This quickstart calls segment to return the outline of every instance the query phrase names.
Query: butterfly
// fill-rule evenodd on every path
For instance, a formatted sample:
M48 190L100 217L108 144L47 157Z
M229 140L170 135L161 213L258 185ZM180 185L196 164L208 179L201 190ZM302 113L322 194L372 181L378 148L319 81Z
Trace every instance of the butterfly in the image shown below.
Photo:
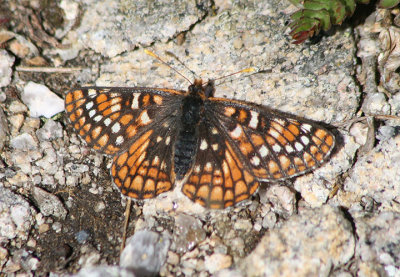
M329 130L313 121L301 118L259 105L247 102L214 97L215 88L213 80L204 83L197 78L187 91L161 88L129 87L84 87L67 92L65 99L66 114L72 126L89 146L105 154L113 155L111 174L113 181L123 194L134 199L148 199L171 190L177 181L182 181L182 193L195 202L207 208L226 208L248 199L256 192L262 182L272 182L284 180L306 173L320 166L328 159L335 146L335 137Z

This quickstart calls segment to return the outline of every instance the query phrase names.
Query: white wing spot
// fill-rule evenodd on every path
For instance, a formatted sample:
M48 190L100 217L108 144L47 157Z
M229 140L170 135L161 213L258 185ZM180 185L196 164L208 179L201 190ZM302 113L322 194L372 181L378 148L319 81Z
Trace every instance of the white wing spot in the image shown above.
M282 126L285 126L285 121L279 118L274 118L274 122L275 121Z
M260 160L257 156L253 156L255 157L252 157L250 161L251 161L251 162L254 166L258 166L260 164Z
M288 153L290 153L294 152L294 150L292 146L290 145L286 145L286 147L285 148Z
M238 124L235 129L231 132L230 133L233 138L239 138L242 134L242 129Z
M114 97L116 98L112 98L111 101L111 105L114 105L119 103L121 99L118 97Z
M119 122L116 122L112 127L111 129L113 133L116 133L120 131L120 126Z
M146 125L151 122L151 120L148 115L147 112L148 111L143 111L140 116L140 120L143 125Z
M118 136L116 139L116 145L121 145L124 141L124 140L123 136Z
M211 134L218 134L218 130L216 128L212 128L211 132L213 133Z
M111 110L112 112L116 112L121 110L121 106L122 105L119 104L111 106Z
M167 122L165 122L161 125L165 128L168 128L169 127L169 123Z
M199 173L201 169L200 166L201 165L196 165L194 168L194 172L197 173Z
M310 141L308 137L304 136L302 136L301 139L304 144L304 145L308 145Z
M161 140L162 142L162 137L158 136L156 139L156 141L158 144Z
M140 93L133 93L133 98L131 108L134 109L138 109L139 107L139 100L138 102L140 95Z
M301 151L302 151L304 147L303 146L301 143L297 142L296 141L295 146L296 150L300 152Z
M97 122L98 122L104 117L100 115L98 115L94 117L94 121Z
M91 101L87 103L86 106L86 110L90 110L93 106L95 104Z
M212 144L212 149L215 151L219 150L218 149L218 144Z
M272 147L273 151L277 153L279 153L281 150L281 146L277 144L274 144Z
M266 157L269 153L269 152L268 148L264 145L262 145L259 150L259 152L262 158L263 156L263 158Z
M205 170L210 171L212 170L212 166L210 162L207 162L205 168Z
M88 91L88 95L94 97L97 93L98 92L94 89L89 89Z
M249 127L250 127L254 129L256 129L258 125L258 118L259 114L257 112L253 111L250 112L251 115L251 119L249 123Z
M165 145L169 145L170 141L170 136L168 136L165 141Z
M89 113L89 117L93 117L96 113L96 111L94 110L90 110Z
M107 126L109 126L111 122L112 122L110 118L106 118L104 121L104 125Z
M161 164L160 169L164 171L166 169L166 165L165 161L162 161Z
M278 132L273 129L270 129L269 132L269 134L275 138L278 138L280 135Z
M312 127L310 124L302 124L301 126L301 130L302 129L309 132L311 131Z
M201 142L200 146L200 150L204 150L203 151L207 149L208 147L208 145L205 139L202 139Z

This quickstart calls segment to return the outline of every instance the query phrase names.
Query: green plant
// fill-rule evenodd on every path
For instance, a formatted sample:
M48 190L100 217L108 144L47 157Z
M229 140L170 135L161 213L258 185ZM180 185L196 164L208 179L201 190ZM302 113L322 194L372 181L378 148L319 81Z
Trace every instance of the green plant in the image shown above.
M371 0L288 0L292 3L300 8L297 12L293 13L291 17L293 21L290 25L291 30L290 34L294 40L295 45L303 42L307 39L319 33L321 29L326 31L330 29L332 25L340 25L345 19L353 14L356 8L357 3L368 4ZM380 0L377 5L382 8L391 8L399 4L400 0Z

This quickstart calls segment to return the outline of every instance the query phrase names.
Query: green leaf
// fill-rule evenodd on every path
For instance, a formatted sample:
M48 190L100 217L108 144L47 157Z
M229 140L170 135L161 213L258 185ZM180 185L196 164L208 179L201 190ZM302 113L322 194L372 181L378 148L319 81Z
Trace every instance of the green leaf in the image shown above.
M311 11L313 10L300 10L292 15L292 19L295 21L296 20L305 20L305 18L314 19L318 19L324 30L328 30L331 26L330 18L329 13L325 10Z
M398 0L381 0L378 2L378 6L381 8L392 8L399 4L400 1Z
M365 4L369 4L370 0L357 0L358 3Z
M342 0L342 1L346 7L346 12L347 10L346 16L349 16L353 14L356 8L356 4L355 0Z

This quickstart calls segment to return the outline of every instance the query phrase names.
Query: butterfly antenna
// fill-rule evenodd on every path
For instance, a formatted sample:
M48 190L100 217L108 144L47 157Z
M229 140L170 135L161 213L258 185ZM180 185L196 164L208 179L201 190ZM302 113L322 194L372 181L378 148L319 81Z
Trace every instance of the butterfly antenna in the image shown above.
M163 60L157 55L153 52L147 49L144 49L144 52L149 55L155 58L167 66L178 74L186 80L191 84L194 84L191 81L177 70L171 66Z
M165 51L165 54L170 56L177 60L182 66L190 72L192 73L192 75L196 76L196 78L200 79L200 77L192 70L188 67L173 53L169 51Z
M250 68L246 68L236 72L226 75L222 76L212 80L213 81L214 81L226 78L237 74L244 73L248 73L255 72L256 70L255 68L251 67ZM209 84L210 81L208 81L205 85Z

